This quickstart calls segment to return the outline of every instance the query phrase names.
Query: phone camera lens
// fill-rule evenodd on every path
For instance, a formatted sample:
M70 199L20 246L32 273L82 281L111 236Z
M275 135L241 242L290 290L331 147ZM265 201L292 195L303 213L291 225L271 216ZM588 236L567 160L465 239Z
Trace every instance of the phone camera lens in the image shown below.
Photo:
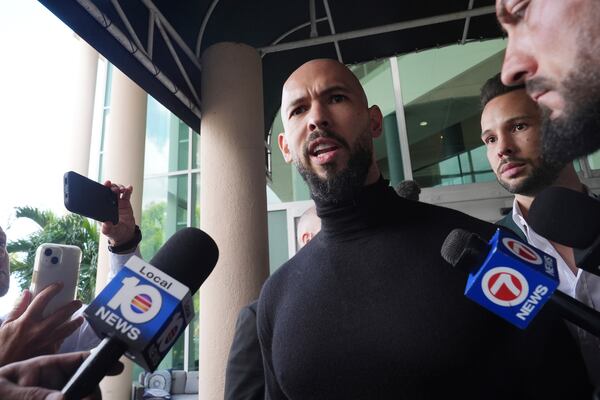
M55 256L51 258L51 263L53 264L57 264L59 262L59 258Z
M45 256L49 256L52 255L52 249L48 248L44 251Z

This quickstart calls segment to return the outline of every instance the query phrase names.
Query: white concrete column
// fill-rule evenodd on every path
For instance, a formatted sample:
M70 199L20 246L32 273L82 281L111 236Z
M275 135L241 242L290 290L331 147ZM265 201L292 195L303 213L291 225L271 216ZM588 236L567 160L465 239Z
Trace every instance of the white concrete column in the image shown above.
M147 97L146 93L114 66L112 78L112 86L110 108L104 142L104 172L103 176L112 181L126 185L132 184L134 188L131 200L136 221L141 223L145 140ZM126 400L130 399L132 363L123 356L121 360L127 366L122 374L118 376L105 378L101 383L103 398L114 400ZM96 292L104 288L109 270L109 263L106 238L102 236L100 242Z
M199 344L199 398L206 400L221 400L223 396L226 361L233 336L236 317L240 308L256 298L264 281L268 275L268 247L267 224L262 73L261 58L256 50L246 45L230 43L220 43L210 47L202 56L202 91L201 150L201 227L216 241L220 253L219 260L213 272L200 289Z
M75 36L76 57L70 61L76 65L71 66L73 73L71 78L73 82L72 86L73 90L70 109L66 126L65 151L69 158L67 168L85 176L88 175L92 129L95 90L98 59L98 53L83 40Z

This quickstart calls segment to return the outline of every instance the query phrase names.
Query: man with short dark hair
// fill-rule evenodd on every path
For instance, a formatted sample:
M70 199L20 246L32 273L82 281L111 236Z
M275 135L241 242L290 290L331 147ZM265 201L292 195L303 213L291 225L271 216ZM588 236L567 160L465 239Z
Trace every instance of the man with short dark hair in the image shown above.
M481 92L481 102L483 109L481 120L482 131L481 138L487 148L487 158L501 186L513 194L517 194L516 201L528 210L533 198L539 191L555 182L576 190L581 190L582 186L571 164L559 163L548 163L541 155L541 138L540 129L541 117L539 107L527 95L524 86L509 87L502 84L499 74L485 82Z
M483 108L481 119L482 138L487 150L487 158L501 186L511 193L515 195L512 211L497 223L509 228L527 242L556 258L560 282L558 289L594 308L600 308L600 278L576 267L587 250L580 251L548 240L535 232L528 223L528 211L537 194L548 186L562 186L576 191L587 192L587 188L580 182L572 163L558 165L546 163L541 155L540 110L536 103L528 96L523 86L506 87L500 80L500 75L496 75L485 83L481 92L481 101ZM598 343L594 336L582 329L576 328L592 380L596 385L600 385L600 361Z
M600 149L600 3L596 0L572 0L568 1L546 0L496 0L496 11L499 22L508 35L508 42L502 72L502 82L509 86L525 83L528 94L540 105L543 111L543 155L549 161L567 162Z
M278 143L286 161L295 165L308 184L322 223L322 231L297 254L271 275L261 290L258 311L258 332L265 364L267 399L361 399L384 398L429 399L452 398L475 399L526 398L587 398L591 392L578 351L563 322L548 309L543 309L528 330L521 331L463 296L466 277L453 269L439 256L442 243L452 229L459 228L490 238L495 230L493 226L453 210L400 198L382 177L374 157L373 139L382 134L382 114L377 106L370 107L359 81L348 68L334 60L312 60L299 67L288 79L283 87L281 112L285 132L279 135Z

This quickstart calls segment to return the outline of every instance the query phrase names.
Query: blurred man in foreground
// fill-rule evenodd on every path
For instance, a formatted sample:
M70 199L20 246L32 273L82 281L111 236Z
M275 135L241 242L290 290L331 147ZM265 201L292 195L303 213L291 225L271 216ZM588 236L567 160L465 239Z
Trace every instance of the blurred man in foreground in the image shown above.
M496 11L499 22L508 35L508 42L502 72L502 82L509 86L525 83L528 94L539 104L543 111L543 153L546 161L563 163L593 152L600 147L600 3L596 0L575 0L567 1L545 0L496 0Z

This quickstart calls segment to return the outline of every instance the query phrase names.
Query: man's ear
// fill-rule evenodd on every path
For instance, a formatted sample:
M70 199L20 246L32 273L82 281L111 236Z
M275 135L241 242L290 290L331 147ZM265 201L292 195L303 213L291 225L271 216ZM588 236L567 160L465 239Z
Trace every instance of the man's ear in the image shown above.
M287 139L285 135L285 133L280 133L278 136L278 144L281 152L282 152L284 159L287 163L291 163L292 161L292 156L288 146Z
M301 241L305 246L311 239L312 241L313 234L309 232L304 232L301 236Z
M381 136L383 129L383 117L380 109L377 105L373 105L373 106L369 108L370 128L372 137L375 138Z

